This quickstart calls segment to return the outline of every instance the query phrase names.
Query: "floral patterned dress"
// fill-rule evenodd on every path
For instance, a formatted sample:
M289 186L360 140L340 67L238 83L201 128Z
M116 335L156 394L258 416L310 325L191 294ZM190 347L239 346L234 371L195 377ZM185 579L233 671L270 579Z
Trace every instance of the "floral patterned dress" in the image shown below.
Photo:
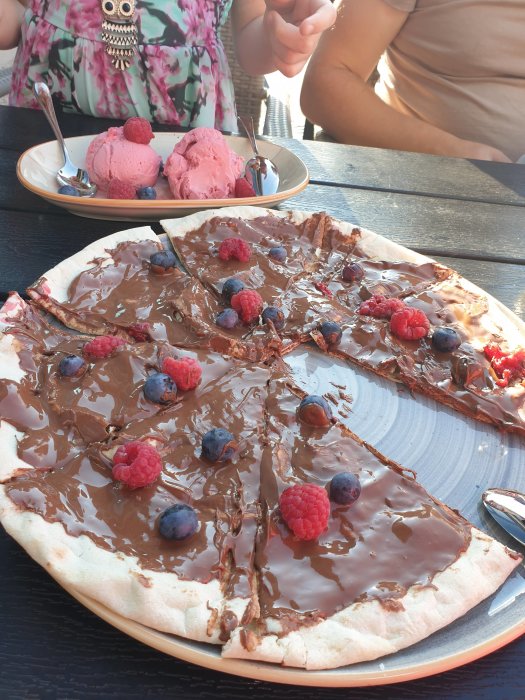
M184 126L213 126L222 130L234 130L236 125L234 95L230 72L219 33L229 13L233 0L136 0L135 19L138 36L138 46L128 69L122 71L114 67L101 36L103 17L100 0L30 0L22 31L22 40L15 59L10 102L13 106L38 107L31 88L36 81L45 81L62 104L64 111L123 119L133 116L142 116L152 121Z

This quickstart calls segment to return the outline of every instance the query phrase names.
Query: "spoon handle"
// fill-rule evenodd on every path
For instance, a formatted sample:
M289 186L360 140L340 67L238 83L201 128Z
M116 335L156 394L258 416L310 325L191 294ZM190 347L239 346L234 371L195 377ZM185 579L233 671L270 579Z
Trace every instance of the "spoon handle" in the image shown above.
M34 85L34 93L52 129L62 149L65 161L70 161L69 155L60 129L54 108L50 92L48 86L42 82L36 82Z
M250 118L250 124L249 128L243 118L239 116L238 119L244 130L250 142L253 151L255 156L259 156L256 142L253 122L253 118Z

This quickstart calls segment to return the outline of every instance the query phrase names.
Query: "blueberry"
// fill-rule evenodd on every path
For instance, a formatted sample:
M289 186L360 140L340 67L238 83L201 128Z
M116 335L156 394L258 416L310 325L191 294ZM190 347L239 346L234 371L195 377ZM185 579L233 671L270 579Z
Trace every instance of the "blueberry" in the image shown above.
M145 200L155 200L157 197L157 193L154 187L142 187L137 189L137 193L138 199Z
M170 376L163 373L157 372L150 375L145 382L143 389L145 397L150 401L161 404L168 404L172 402L176 399L177 391L177 386Z
M362 267L357 263L350 263L343 268L342 275L343 280L349 282L358 282L362 280L364 276L364 271Z
M300 419L307 424L316 427L329 427L332 417L332 411L327 401L322 396L314 395L307 395L301 402L299 406L298 413Z
M361 491L361 485L357 476L349 472L342 472L335 475L330 482L330 499L336 503L343 505L348 505L353 503L359 498Z
M176 504L166 509L161 515L159 519L159 531L162 537L167 539L180 541L188 538L196 532L199 524L198 518L195 509L188 505L184 504Z
M283 329L285 325L286 320L284 314L280 308L272 306L268 306L263 310L262 315L262 320L264 324L271 320L275 328L278 331Z
M222 295L226 303L229 304L232 296L245 288L244 284L241 280L234 278L228 278L224 283L222 290Z
M78 377L82 375L86 368L86 362L82 357L71 354L62 358L58 366L59 375L66 377Z
M160 274L171 271L178 266L178 262L177 258L173 252L167 250L163 250L152 254L150 257L150 264L153 271Z
M218 314L216 318L216 323L221 327L227 329L232 329L237 325L239 321L239 317L237 312L234 309L228 308Z
M58 188L58 193L63 195L70 196L80 196L80 193L78 189L70 185L64 185Z
M283 246L271 247L268 253L270 257L279 262L284 262L287 257L287 250Z
M211 462L221 462L229 460L233 455L237 449L237 444L234 439L232 434L227 430L220 428L213 428L204 435L202 441L202 457Z
M330 321L323 321L320 326L319 329L324 339L328 345L337 345L340 343L342 336L342 331L341 327L337 323Z
M434 348L439 351L444 352L451 352L457 349L461 344L461 338L457 331L452 328L446 327L439 327L434 330L431 341Z

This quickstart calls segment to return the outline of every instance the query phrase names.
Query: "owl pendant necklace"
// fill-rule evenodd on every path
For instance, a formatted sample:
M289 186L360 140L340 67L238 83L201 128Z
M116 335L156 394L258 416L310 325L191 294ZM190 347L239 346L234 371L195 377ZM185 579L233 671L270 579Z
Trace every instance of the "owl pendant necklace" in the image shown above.
M104 18L102 25L102 38L106 46L106 53L111 57L113 66L122 71L129 67L138 43L138 34L134 19L135 7L135 0L101 0L101 7Z

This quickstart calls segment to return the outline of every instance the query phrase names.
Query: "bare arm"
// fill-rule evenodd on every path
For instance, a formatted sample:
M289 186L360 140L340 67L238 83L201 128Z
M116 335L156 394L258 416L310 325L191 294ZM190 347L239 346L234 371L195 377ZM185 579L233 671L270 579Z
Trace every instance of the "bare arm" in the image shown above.
M339 4L337 20L334 27L322 37L316 51L311 59L305 76L301 98L302 110L312 122L319 125L340 142L440 155L511 162L502 152L489 146L460 139L451 134L417 118L401 114L381 100L366 82L382 53L394 39L408 17L408 13L393 8L381 0L342 0Z
M0 0L0 50L13 48L17 46L20 36L20 32L23 15L25 10L22 4L16 0Z
M323 31L332 25L335 19L335 12L330 0L234 0L232 11L232 22L237 58L242 68L249 74L258 75L279 70L289 78L299 73L315 48Z

